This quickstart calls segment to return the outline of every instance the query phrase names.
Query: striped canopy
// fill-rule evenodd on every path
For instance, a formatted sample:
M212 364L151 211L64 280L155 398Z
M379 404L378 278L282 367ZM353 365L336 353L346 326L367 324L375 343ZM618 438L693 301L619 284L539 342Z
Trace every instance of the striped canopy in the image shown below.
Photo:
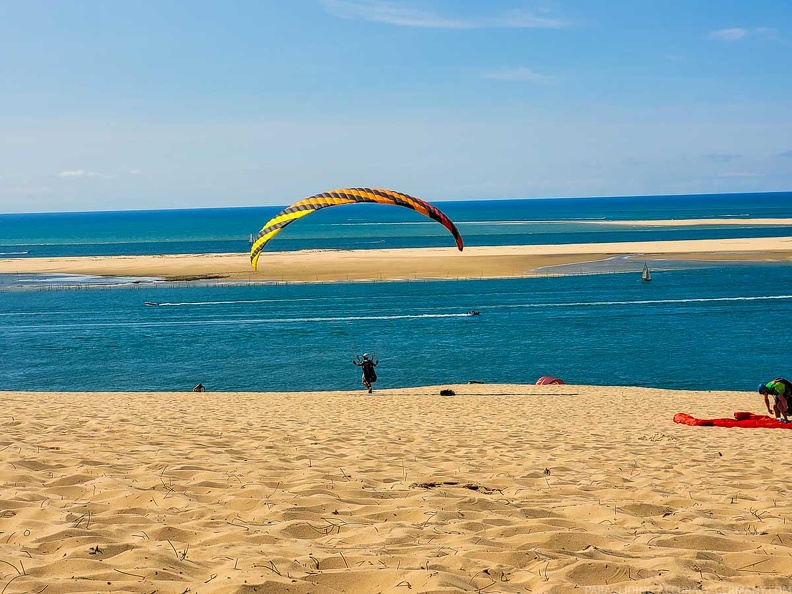
M298 219L324 208L346 204L361 203L369 203L388 204L412 209L442 224L452 233L459 251L463 251L463 240L457 228L451 220L437 208L424 200L391 190L371 188L345 188L317 194L299 201L287 207L266 223L256 237L251 247L251 262L253 269L257 269L258 259L265 245L286 226Z

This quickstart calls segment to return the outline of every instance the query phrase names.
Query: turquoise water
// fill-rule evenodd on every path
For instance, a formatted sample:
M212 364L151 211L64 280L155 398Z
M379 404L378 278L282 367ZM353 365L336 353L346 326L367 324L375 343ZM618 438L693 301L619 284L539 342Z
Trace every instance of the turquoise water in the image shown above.
M701 390L752 390L761 379L792 374L789 353L792 321L792 265L650 262L654 276L651 284L639 281L643 259L625 260L600 268L602 274L499 280L292 285L178 286L147 282L81 290L48 290L60 284L50 277L5 275L0 301L0 390L185 390L200 382L212 390L322 390L359 388L359 372L350 361L365 351L380 359L378 388L477 381L532 383L541 375L555 375L571 383L632 385ZM615 217L630 219L735 216L792 217L791 195L766 197L710 197L686 208L654 198L629 210L629 204L614 198L576 208L560 199L541 206L548 222L562 212L582 218ZM172 221L174 213L107 213L51 216L73 217L74 225L46 228L49 249L122 251L134 243L134 229L147 216L150 229L140 232L140 244L161 254L166 246L189 244L184 231L169 236L159 216ZM526 223L520 233L512 233L514 225L491 224L486 221L516 221L513 204L489 204L463 232L469 245L492 240L519 243L559 235L551 223ZM336 221L289 239L295 249L320 241L381 241L390 225L435 229L432 224L364 220L358 226ZM43 250L42 228L25 231L3 216L5 251ZM103 243L87 231L97 218L117 218L123 241ZM450 241L441 227L438 234L411 235L411 242L445 245ZM693 227L675 232L705 235L713 229ZM563 241L584 241L576 231L563 232ZM598 236L609 242L622 231L602 230ZM652 234L657 231L639 229L627 234ZM789 235L788 228L774 230L775 235ZM464 315L475 308L480 316Z
M765 226L649 227L625 228L591 225L586 222L601 220L721 218L735 219L764 218L786 218L792 216L792 193L692 196L443 202L437 204L458 226L467 246L486 245L509 245L664 240L704 238L769 237L789 234L786 227ZM0 214L0 257L161 254L166 253L237 253L249 250L249 236L256 233L281 207L155 211L27 214ZM453 239L442 226L409 209L371 204L346 206L322 210L286 228L268 245L267 250L328 249L363 249L453 246Z
M718 266L701 269L655 271L652 283L641 283L639 273L505 280L431 282L164 288L150 287L61 291L11 291L0 293L0 389L55 390L185 390L202 381L211 390L312 390L356 388L360 378L350 359L366 351L381 359L379 388L480 380L488 382L534 382L540 375L556 375L572 383L612 384L694 389L753 389L760 379L790 372L789 343L792 327L792 266ZM474 318L463 314L474 308L483 312ZM159 306L145 306L146 301L160 302Z

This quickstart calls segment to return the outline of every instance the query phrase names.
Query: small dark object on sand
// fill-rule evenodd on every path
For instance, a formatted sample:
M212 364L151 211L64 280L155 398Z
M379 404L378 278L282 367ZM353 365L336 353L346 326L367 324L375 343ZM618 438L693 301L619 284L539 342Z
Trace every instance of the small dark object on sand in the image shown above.
M455 395L455 392L451 389L443 389L440 391L440 395L445 396L451 396Z
M466 383L471 384L483 384L486 382L479 380L470 380Z

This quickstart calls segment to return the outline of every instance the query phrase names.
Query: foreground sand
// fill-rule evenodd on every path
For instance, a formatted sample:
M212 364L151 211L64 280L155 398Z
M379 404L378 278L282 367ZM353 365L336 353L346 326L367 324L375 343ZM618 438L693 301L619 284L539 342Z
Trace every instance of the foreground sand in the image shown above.
M759 395L735 392L690 392L614 387L483 385L451 386L456 396L439 396L440 386L375 392L260 394L226 393L0 393L0 590L4 593L122 592L171 593L582 592L737 591L737 586L787 592L792 584L792 504L788 455L779 463L773 453L780 442L788 454L792 431L703 428L675 425L671 419L679 411L701 416L728 416L735 410L762 411Z
M631 255L655 259L792 261L792 237L712 240L668 241L487 247L471 247L459 252L453 248L398 249L378 250L268 252L260 259L257 273L250 268L249 254L217 254L138 256L0 259L0 273L64 273L115 276L155 277L176 280L211 279L245 281L296 281L300 282L366 280L496 278L517 277L540 273L543 267L582 262L603 260L609 257Z

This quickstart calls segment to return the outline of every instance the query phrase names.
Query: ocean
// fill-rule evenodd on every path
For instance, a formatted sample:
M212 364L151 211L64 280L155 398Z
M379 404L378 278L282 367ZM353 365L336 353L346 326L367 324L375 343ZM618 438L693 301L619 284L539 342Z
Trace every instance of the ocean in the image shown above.
M153 279L105 279L51 275L0 275L0 390L189 390L200 381L211 391L266 391L363 389L352 358L366 352L379 359L377 389L481 381L489 383L533 383L541 375L553 375L573 384L628 385L697 390L753 390L760 381L792 373L789 351L792 332L792 264L648 261L654 278L649 284L639 281L644 260L639 256L551 270L543 277L499 280L302 284L259 284L163 283ZM749 226L751 218L792 218L792 193L780 194L451 202L435 204L456 222L468 246L774 236L789 236L788 226ZM245 252L250 238L278 207L133 212L0 215L0 257ZM289 226L266 250L341 249L453 246L449 233L439 225L405 209L369 206L326 209ZM590 221L694 218L746 219L746 225L616 227L592 225Z

